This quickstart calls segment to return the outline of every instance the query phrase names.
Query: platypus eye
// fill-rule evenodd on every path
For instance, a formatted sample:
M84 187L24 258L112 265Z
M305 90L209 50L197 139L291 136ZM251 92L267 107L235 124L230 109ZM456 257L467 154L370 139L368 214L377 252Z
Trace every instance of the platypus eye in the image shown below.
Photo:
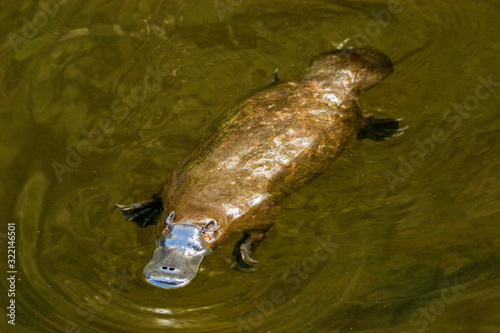
M202 229L204 233L211 233L217 231L220 227L220 226L219 222L213 219L210 219L206 221L205 224Z

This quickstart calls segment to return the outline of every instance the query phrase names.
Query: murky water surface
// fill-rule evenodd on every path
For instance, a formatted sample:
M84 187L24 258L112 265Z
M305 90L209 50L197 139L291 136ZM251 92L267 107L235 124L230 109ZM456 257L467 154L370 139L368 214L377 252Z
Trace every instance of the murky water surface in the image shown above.
M1 331L20 332L500 332L500 41L500 7L496 1L218 1L86 1L64 2L4 1L0 4L0 159L1 245L2 306ZM402 137L384 142L354 142L320 179L288 198L278 223L255 257L260 261L255 274L242 274L229 268L235 236L203 262L198 278L186 288L168 291L149 286L142 278L142 268L153 255L155 230L124 222L113 208L115 202L129 203L147 198L169 174L196 147L210 123L229 106L272 81L272 72L278 67L284 80L306 67L312 57L345 43L357 45L370 44L386 52L394 61L395 71L387 80L360 98L367 112L402 118L409 128ZM16 260L14 269L7 267L8 223L15 223ZM15 270L15 296L9 294L8 270ZM9 303L15 298L15 327L8 324Z

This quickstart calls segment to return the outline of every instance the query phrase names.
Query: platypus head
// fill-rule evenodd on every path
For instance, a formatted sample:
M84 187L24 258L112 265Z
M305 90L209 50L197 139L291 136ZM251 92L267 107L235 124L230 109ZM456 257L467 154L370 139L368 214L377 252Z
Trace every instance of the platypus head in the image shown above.
M166 230L157 241L157 247L151 260L143 269L143 273L149 283L162 288L176 288L181 287L187 284L197 275L198 268L204 257L211 252L202 234L202 230L196 226L185 224L176 224L172 223L174 216L173 212L166 218Z

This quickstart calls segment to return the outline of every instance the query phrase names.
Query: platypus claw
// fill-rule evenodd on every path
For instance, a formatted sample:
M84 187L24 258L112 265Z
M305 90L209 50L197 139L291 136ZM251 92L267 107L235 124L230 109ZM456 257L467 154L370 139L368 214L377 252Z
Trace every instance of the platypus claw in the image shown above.
M257 262L251 258L247 255L246 258L244 254L240 252L235 248L233 252L233 260L231 266L234 269L241 272L249 273L253 273L255 270L252 266L254 265L253 264ZM247 260L251 259L251 261Z
M241 258L246 264L253 265L257 263L258 263L258 261L250 257L253 252L251 248L253 240L251 237L246 237L239 247L239 250Z
M253 265L258 263L258 261L252 258L246 253L242 250L241 253L241 257L244 262L250 265Z
M232 268L242 272L253 272L254 270L252 267L253 265L258 263L258 261L252 258L251 255L254 252L250 249L253 241L252 238L245 235L236 245L233 251L233 261L231 265Z

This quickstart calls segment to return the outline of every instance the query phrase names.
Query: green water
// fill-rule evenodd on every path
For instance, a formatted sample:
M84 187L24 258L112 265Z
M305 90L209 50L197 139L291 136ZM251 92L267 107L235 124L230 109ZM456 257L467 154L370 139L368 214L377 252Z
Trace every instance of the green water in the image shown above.
M496 1L227 1L73 1L54 6L55 1L1 1L0 6L0 198L2 215L0 275L2 279L0 330L4 332L472 332L500 332L500 91L500 7ZM355 45L369 44L383 50L394 61L395 71L385 82L362 96L360 102L367 111L383 116L402 117L409 127L403 136L380 143L356 142L316 181L289 198L277 224L255 256L260 261L254 274L243 274L230 269L232 247L239 236L235 236L203 262L196 280L180 290L164 290L147 285L141 274L154 249L155 230L125 223L113 208L114 203L129 203L144 199L157 190L165 177L196 148L206 128L222 111L250 93L269 84L277 67L283 81L307 66L312 57L346 42ZM15 223L16 263L7 268L8 223ZM8 324L7 306L15 299L15 326ZM9 270L15 270L15 296L10 295Z

